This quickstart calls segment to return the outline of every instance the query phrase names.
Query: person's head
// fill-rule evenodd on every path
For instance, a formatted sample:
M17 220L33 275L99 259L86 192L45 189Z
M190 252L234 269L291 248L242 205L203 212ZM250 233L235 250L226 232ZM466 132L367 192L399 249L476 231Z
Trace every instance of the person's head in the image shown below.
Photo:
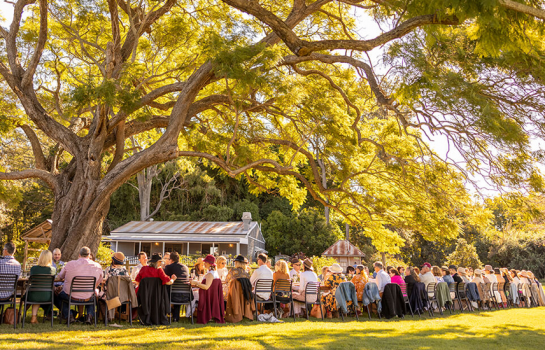
M356 274L363 275L366 277L367 277L365 271L365 267L362 265L357 265L356 268Z
M144 252L140 252L138 255L138 259L142 266L145 266L147 263L148 258L146 253Z
M301 262L298 258L294 258L290 261L293 269L298 272L301 270Z
M500 269L496 267L495 269L494 267L494 274L499 275L501 274Z
M166 266L170 264L171 264L170 253L171 252L166 252L164 255L162 260L164 265Z
M444 266L441 267L441 268L443 275L443 276L450 275L451 273L448 267Z
M392 278L394 276L398 276L400 275L398 270L397 269L392 267L391 269L390 267L389 274Z
M279 272L288 275L289 273L289 268L287 262L284 260L278 260L275 264L275 272Z
M170 253L170 259L171 263L179 263L180 257L180 256L176 251L172 251L174 252Z
M227 259L223 256L219 256L216 260L216 264L218 269L222 269L226 267L227 263Z
M462 267L458 267L457 271L458 275L462 276L466 276L466 268Z
M408 276L408 275L412 276L417 282L420 282L419 272L416 270L419 268L415 267L408 267L407 269L409 272L410 273L406 275Z
M246 269L246 264L245 259L242 255L238 255L234 260L234 267L237 268Z
M468 267L467 270L467 272L469 275L473 275L474 273L474 271L472 267Z
M160 267L160 263L162 259L162 258L161 254L157 253L154 253L148 261L148 266L155 268L159 268Z
M491 265L485 265L484 271L485 269L485 274L493 274L494 272L494 271Z
M411 275L411 268L409 265L405 270L404 275L407 276Z
M125 258L124 254L121 252L115 252L112 256L112 262L111 264L115 266L115 265L120 266L118 265L123 265Z
M415 271L417 275L419 275L421 271L420 270L418 267L414 267L414 271Z
M432 266L432 267L431 271L434 276L437 277L442 277L443 275L442 271L440 270L442 269L437 266Z
M332 274L341 274L343 273L343 269L342 268L338 263L335 263L331 265L329 269Z
M517 278L519 277L517 271L515 269L511 269L510 272L511 277L514 278L516 277Z
M431 271L431 264L427 262L423 264L421 268L421 274L423 274L427 273Z
M58 262L61 260L62 254L61 250L59 248L55 248L52 253L52 255L53 261Z
M455 275L457 272L457 268L459 268L455 265L450 265L449 268L450 273L453 275Z
M402 266L398 266L397 269L400 275L404 275L405 269L406 268Z
M353 275L355 272L355 268L352 266L348 266L346 270L346 274L349 275Z
M216 264L216 259L213 255L209 254L203 260L204 265L206 269L211 270L215 270L217 265Z
M12 242L6 242L3 248L3 255L6 256L12 256L15 254L16 248L14 243Z
M52 264L52 258L53 254L48 250L43 250L40 254L37 263L38 266L46 267L50 267Z
M325 276L330 273L329 266L324 266L322 269L322 276Z
M259 266L266 265L267 261L268 258L266 254L262 253L260 253L257 257L257 262Z
M89 248L85 246L81 248L79 252L79 257L82 258L90 258L91 253L90 248Z
M272 259L267 259L267 260L266 264L268 268L271 268L272 264Z
M378 272L383 269L383 265L382 262L378 261L377 261L373 264L375 272Z
M307 258L303 261L303 271L313 271L313 261L311 259Z
M474 277L482 277L482 270L480 269L476 269L473 271Z

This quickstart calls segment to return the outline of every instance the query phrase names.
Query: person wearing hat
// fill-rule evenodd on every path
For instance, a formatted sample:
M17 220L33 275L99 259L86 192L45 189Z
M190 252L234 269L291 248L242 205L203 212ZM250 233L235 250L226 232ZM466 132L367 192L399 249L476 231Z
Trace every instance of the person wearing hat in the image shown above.
M337 318L337 307L336 303L335 294L337 288L341 283L346 281L342 268L339 264L335 263L330 266L329 270L331 273L328 277L326 281L324 282L324 286L329 288L330 292L326 294L322 294L322 302L327 312L327 318L332 318L334 313ZM348 302L351 303L351 301Z
M301 272L301 261L297 258L293 258L291 261L292 269L289 274L291 280L292 279L293 280L296 275L298 279Z
M123 264L124 264L125 257L123 253L121 252L115 252L112 256L112 260L111 265L106 268L105 273L104 280L107 281L109 277L116 276L129 276L128 272Z
M449 285L452 283L454 283L454 280L452 276L448 267L446 266L442 266L441 268L444 282L445 282Z
M436 283L436 280L434 276L431 272L431 264L427 262L422 265L420 274L420 278L421 282L425 284L425 290L427 290L428 285L431 283Z
M241 255L238 255L234 260L234 267L230 269L225 279L225 284L226 282L228 291L232 282L240 278L250 278L250 276L246 270L246 267L248 263L247 259Z
M204 268L209 272L204 276L203 281L206 283L202 283L198 281L192 280L191 285L199 288L204 290L208 290L212 284L215 279L220 279L218 274L216 270L216 259L213 255L209 254L203 260Z
M498 291L494 292L493 289L493 284L498 282L498 281L495 274L494 275L494 270L492 266L490 265L485 265L485 269L484 267L486 277L490 283L490 291L493 292L495 297L499 304L500 301L501 303L501 295Z
M307 258L303 262L303 271L300 275L300 283L298 292L293 292L293 299L305 302L305 290L308 283L319 283L317 274L313 270L313 261ZM297 314L302 312L301 308L299 303L295 303L295 313ZM312 302L316 302L316 295L309 295L307 301Z
M466 268L462 267L458 267L457 272L460 277L465 284L470 283L470 281L468 277L467 278L467 273Z
M174 274L170 277L166 275L164 271L161 267L161 263L162 259L161 254L155 252L148 261L148 266L143 266L140 270L138 274L135 279L135 283L138 285L142 279L150 277L151 278L160 278L163 285L171 285L178 277ZM135 291L138 293L138 286Z

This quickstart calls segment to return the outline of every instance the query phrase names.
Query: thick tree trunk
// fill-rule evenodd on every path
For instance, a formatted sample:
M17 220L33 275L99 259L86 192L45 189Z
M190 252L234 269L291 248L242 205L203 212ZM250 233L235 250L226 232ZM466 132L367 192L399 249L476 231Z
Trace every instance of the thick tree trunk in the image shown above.
M65 260L77 259L79 251L83 246L88 246L95 256L101 240L103 223L109 210L109 196L102 195L99 189L100 177L93 167L93 162L88 163L78 162L81 170L74 170L72 178L69 170L61 175L62 181L58 181L60 187L57 192L52 219L52 238L49 249L60 248ZM76 167L76 164L72 163L68 167Z

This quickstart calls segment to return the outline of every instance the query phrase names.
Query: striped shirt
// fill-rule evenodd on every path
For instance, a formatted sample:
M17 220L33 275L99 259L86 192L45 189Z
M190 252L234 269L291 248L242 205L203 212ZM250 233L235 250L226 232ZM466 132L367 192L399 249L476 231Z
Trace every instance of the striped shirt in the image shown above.
M21 266L19 262L12 256L0 256L0 274L5 275L16 275L19 277L21 274ZM4 292L0 292L0 299L6 299L12 296L14 293L6 291ZM2 284L0 287L5 288L13 288L13 285L8 285Z

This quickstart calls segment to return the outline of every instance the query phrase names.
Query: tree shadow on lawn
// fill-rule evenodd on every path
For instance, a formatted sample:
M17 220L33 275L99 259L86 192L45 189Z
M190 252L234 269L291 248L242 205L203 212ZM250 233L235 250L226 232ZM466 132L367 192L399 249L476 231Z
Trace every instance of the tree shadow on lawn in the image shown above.
M108 348L125 349L137 347L143 347L151 349L161 349L172 345L186 349L301 349L464 349L538 349L545 343L545 331L512 324L494 326L492 330L476 331L469 326L444 324L440 328L430 329L426 328L426 322L422 322L421 332L404 328L404 322L387 323L374 322L322 323L315 327L305 329L306 323L293 324L288 329L269 324L258 324L215 327L215 325L197 328L167 327L143 327L123 329L90 329L84 326L85 332L80 329L36 333L22 332L0 335L0 348L21 349L33 348L49 349Z

